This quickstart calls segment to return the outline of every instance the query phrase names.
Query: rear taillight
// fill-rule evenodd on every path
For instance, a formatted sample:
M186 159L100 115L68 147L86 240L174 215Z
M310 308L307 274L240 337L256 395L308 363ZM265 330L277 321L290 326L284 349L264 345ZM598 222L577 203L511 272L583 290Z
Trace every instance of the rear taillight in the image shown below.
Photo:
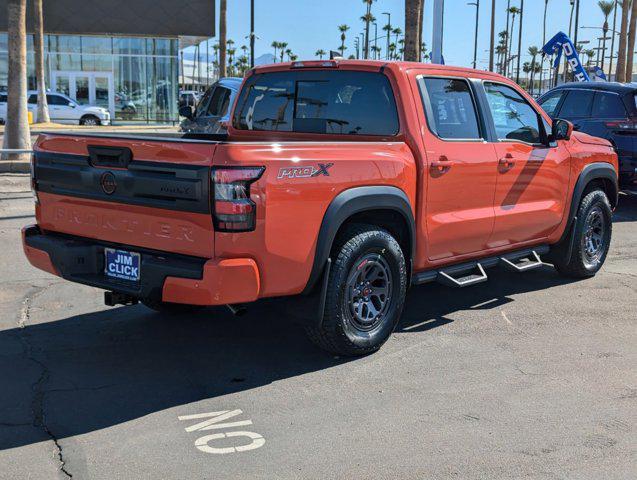
M250 185L261 177L265 169L264 167L215 167L212 171L212 184L214 195L212 203L212 212L215 230L227 232L243 232L255 230L256 221L256 204L250 199Z
M622 120L620 121L609 121L605 122L606 127L620 132L632 133L637 132L637 121L633 120Z

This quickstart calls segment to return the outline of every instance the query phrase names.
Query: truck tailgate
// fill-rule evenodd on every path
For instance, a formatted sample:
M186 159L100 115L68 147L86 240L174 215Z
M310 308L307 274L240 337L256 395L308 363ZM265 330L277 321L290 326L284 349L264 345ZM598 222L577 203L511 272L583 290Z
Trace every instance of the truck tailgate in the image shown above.
M155 250L208 258L214 257L214 234L210 208L210 170L217 142L159 138L90 136L58 134L41 135L35 147L34 164L35 182L39 203L36 208L36 216L39 226L44 230L99 240L119 245L129 245Z

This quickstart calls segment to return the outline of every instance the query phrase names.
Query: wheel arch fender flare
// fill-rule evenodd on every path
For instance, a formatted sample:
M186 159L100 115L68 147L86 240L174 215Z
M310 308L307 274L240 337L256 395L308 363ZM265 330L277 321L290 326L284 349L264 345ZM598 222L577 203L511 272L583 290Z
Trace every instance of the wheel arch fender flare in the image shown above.
M327 263L333 243L340 228L346 221L354 215L362 212L376 210L392 210L401 215L407 227L409 236L410 252L404 252L408 255L407 262L414 257L416 242L416 230L414 217L409 199L404 191L395 186L364 186L362 187L353 187L343 191L336 195L329 205L323 217L317 239L313 264L310 274L303 293L307 294L311 292L321 276Z
M617 173L612 164L603 162L595 162L585 166L580 173L576 182L573 192L569 211L568 224L572 221L576 214L580 203L586 188L592 181L597 180L609 181L612 189L610 193L609 200L613 207L617 205L618 193L619 194Z

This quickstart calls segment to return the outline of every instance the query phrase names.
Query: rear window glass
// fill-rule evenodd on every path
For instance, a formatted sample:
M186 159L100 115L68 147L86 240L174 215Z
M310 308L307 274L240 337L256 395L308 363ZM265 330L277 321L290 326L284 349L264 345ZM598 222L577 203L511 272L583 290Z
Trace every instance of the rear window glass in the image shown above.
M436 78L424 78L421 83L421 92L425 101L424 105L430 129L440 138L457 140L462 139L477 139L481 138L478 120L472 95L468 84L465 80ZM424 91L422 88L424 82Z
M396 135L399 129L398 116L393 94L389 81L383 74L370 72L338 71L315 71L279 72L260 74L250 77L241 92L233 120L235 128L245 130L357 135Z
M593 104L592 116L596 118L625 118L627 114L622 100L619 95L613 93L597 92Z
M0 102L5 103L3 102L7 102L7 95L5 94L0 94Z
M594 91L590 90L570 90L564 101L560 111L560 116L567 119L571 117L588 117L590 116L594 95Z

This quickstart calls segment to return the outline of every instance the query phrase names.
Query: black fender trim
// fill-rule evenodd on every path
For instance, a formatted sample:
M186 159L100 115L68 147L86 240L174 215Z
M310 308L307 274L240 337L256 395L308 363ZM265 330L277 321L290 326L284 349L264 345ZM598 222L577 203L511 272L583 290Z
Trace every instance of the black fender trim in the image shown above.
M410 261L414 254L416 242L415 237L415 222L410 203L406 193L395 186L366 186L351 188L340 193L332 200L324 215L318 235L313 265L303 294L310 294L323 272L338 230L348 218L358 213L373 210L392 210L403 217L408 229L411 250L406 261Z
M568 215L568 220L567 225L559 243L562 243L571 233L571 226L575 217L585 189L590 182L597 179L606 180L610 180L614 189L609 198L612 207L617 206L618 196L618 181L617 174L613 166L610 163L596 162L586 165L583 169L578 178L575 185Z

